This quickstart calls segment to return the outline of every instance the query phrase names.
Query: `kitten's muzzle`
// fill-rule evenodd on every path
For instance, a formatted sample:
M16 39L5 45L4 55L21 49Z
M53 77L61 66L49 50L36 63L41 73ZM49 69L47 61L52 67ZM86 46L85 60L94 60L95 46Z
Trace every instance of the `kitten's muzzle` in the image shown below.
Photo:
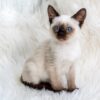
M64 27L64 25L55 25L53 28L54 34L55 34L57 39L60 40L66 40L67 35L66 30Z
M66 32L63 30L58 30L60 31L56 34L57 38L58 39L62 40L66 40Z
M57 39L62 40L66 40L66 34L61 32L62 33L57 33L57 37L56 35Z

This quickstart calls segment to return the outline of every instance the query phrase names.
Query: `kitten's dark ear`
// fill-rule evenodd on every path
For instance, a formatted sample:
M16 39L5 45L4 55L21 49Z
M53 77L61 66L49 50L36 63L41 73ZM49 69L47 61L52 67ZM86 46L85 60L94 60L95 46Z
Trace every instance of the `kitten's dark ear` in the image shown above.
M58 16L59 16L59 14L50 4L48 7L48 11L49 21L51 25L53 19Z
M84 22L84 21L86 17L86 10L87 9L83 8L81 9L77 12L77 13L72 16L72 18L76 19L79 23L80 28Z

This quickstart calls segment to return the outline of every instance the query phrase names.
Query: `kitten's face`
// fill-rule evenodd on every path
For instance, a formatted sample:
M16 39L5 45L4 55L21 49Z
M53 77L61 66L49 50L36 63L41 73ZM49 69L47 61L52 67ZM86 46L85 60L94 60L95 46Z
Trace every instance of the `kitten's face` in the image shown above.
M80 30L82 26L82 25L84 22L84 20L86 16L86 9L84 9L84 8L78 11L75 15L71 16L71 17L66 15L62 15L60 16L58 12L51 6L49 4L48 8L48 12L49 20L51 27L53 35L54 36L56 40L61 41L67 41L72 39L78 36L79 33L80 35Z

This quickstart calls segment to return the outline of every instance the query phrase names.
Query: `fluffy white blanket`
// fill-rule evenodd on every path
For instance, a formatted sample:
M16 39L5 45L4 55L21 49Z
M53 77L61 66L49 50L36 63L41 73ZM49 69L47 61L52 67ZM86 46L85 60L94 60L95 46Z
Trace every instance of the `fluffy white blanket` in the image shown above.
M0 0L0 100L100 100L100 5L99 0L46 0ZM70 93L62 91L61 93L54 93L50 91L48 91L44 89L40 91L38 90L32 89L28 87L23 85L20 81L20 78L23 67L23 65L25 61L34 51L37 45L43 41L48 38L50 33L48 31L49 26L48 22L47 11L47 6L49 3L55 6L55 7L60 13L65 14L73 14L79 9L83 7L87 8L87 18L82 29L83 35L82 39L83 39L82 57L78 63L76 65L77 69L76 70L76 81L79 88L80 89Z

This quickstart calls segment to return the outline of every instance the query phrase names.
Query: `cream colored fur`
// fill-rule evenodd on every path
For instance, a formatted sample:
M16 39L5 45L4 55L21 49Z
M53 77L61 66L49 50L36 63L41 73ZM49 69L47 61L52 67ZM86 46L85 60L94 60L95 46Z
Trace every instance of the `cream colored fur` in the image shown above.
M35 54L26 61L23 73L22 74L22 79L28 83L39 84L39 82L44 81L50 80L50 83L55 90L69 89L68 88L68 83L67 85L68 77L70 77L68 73L70 72L70 67L74 68L74 62L75 64L80 57L81 53L81 44L80 46L81 40L80 41L81 35L81 30L78 24L79 24L79 22L72 18L66 15L61 15L60 17L56 17L53 21L52 25L50 30L51 30L50 34L52 34L51 39L47 40L50 42L47 42L41 43L41 46L37 48ZM52 28L54 25L58 25L58 23L67 24L73 27L75 31L72 34L67 40L63 41L58 40L54 35L55 34L52 30ZM71 87L74 89L76 88L75 84L75 80L74 78L73 83L68 82L75 85ZM75 75L74 73L70 73L73 75L70 75L75 77Z

